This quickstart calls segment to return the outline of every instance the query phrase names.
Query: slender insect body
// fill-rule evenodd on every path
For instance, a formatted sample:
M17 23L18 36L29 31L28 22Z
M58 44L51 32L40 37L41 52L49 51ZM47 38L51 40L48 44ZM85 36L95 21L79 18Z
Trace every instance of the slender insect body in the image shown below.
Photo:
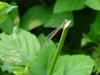
M47 36L41 44L41 48L42 47L51 39L59 32L59 29L60 31L63 27L64 29L68 27L71 21L72 20L67 21L69 20L65 20L62 24L53 31L48 35Z

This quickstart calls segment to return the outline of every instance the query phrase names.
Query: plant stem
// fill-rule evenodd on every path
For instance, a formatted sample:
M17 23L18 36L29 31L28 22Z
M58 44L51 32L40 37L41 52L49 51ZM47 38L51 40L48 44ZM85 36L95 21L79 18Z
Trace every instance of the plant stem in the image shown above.
M51 65L49 71L48 70L48 75L52 75L53 70L55 66L57 60L60 54L62 48L67 34L68 28L67 29L68 25L69 27L70 21L67 21L65 20L63 29L59 43L57 48L56 51L55 55L51 63Z

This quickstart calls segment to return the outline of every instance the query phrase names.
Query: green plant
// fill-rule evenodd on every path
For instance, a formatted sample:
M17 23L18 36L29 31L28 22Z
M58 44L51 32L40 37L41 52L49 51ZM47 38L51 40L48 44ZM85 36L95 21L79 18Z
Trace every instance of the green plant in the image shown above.
M99 64L100 56L100 24L100 0L73 0L54 0L56 1L50 0L33 0L35 1L29 0L1 0L0 3L0 55L0 66L1 72L0 70L0 75L91 75L93 74L98 75L100 72L100 62ZM58 36L59 38L60 33L56 33L58 34L51 40L51 39L45 44L41 48L41 41L43 41L46 37L44 36L55 28L62 24L62 23L65 19L70 20L71 20L70 26L69 28L63 27L63 29L60 42ZM67 33L67 38L66 36Z

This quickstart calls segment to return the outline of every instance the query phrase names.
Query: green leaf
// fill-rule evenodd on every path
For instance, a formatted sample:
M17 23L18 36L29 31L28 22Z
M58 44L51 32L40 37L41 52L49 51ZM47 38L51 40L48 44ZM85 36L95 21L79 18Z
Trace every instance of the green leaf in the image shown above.
M6 14L2 15L0 15L0 26L3 22L4 23L5 20L7 19L8 15Z
M92 39L90 37L88 34L83 34L83 37L81 41L81 47L83 47L87 45L87 44L91 42L95 43L96 42Z
M83 37L85 38L83 39L88 38L88 41L90 38L91 41L89 42L100 43L100 12L97 12L95 21L93 22L90 28L90 32L87 34L85 34L87 35Z
M73 25L73 16L72 12L63 12L65 13L52 14L51 19L43 26L46 27L53 27L53 28L57 27L62 24L62 22L66 19L71 20L71 25Z
M9 12L13 10L12 9L16 8L16 6L12 6L4 2L1 2L0 0L0 26L3 22L4 24L4 21L7 19L8 15Z
M54 42L50 40L51 41L47 41L49 42L40 49L42 50L40 50L36 60L34 61L30 67L30 71L32 74L33 75L47 75L47 70L49 69L50 63L51 62L54 55L55 54L56 46ZM40 35L39 38L40 39L44 40L43 39L44 35Z
M40 5L36 5L38 6L35 6L29 9L24 15L21 20L21 27L27 30L29 30L37 27L38 26L39 26L47 22L51 15L51 10L47 9L44 7Z
M15 26L19 26L20 21L19 17L18 8L13 9L9 14L6 14L7 16L6 20L1 24L0 23L0 28L5 32L9 34L12 33L14 25ZM12 4L12 5L16 5L13 1ZM2 17L5 18L5 17L6 16ZM2 20L1 19L1 21L2 21Z
M15 66L13 72L15 75L29 75L28 70L28 66L23 67L25 66Z
M100 10L100 0L86 0L85 4L89 7L95 10Z
M19 26L19 16L17 14L17 9L15 9L8 14L6 19L1 25L0 23L0 28L5 32L9 34L12 33L14 25L15 26ZM5 18L6 16L6 15L2 17ZM2 20L1 19L1 21L2 21Z
M9 5L8 3L2 2L0 0L0 15L8 14L12 9L16 8L16 6Z
M7 16L6 20L0 25L0 28L5 32L9 34L12 33L14 25L15 26L19 26L20 19L19 18L18 8L13 9L9 14L6 14ZM12 3L13 5L17 5L13 2ZM5 17L4 15L3 19Z
M6 3L2 2L0 2L0 10L4 9L6 7Z
M93 69L94 63L92 59L88 56L84 55L71 55L73 56L67 55L63 55L65 56L61 56L58 60L54 70L53 75L90 75Z
M21 29L20 29L18 33L16 35L15 31L13 34L8 35L4 33L0 35L1 39L0 44L0 59L3 59L1 60L6 61L16 65L25 65L30 63L35 59L36 55L40 49L40 45L38 40L37 39L35 35L33 35L30 33Z
M13 22L14 27L15 26L19 26L20 20L18 8L16 8L12 10L9 14L9 15L11 18ZM16 6L18 5L14 2L10 3L15 6Z
M8 62L4 61L2 66L1 67L1 68L3 72L8 71L10 73L11 73L14 66L14 65Z
M3 31L4 32L8 33L9 34L13 32L13 30L14 24L9 15L8 16L4 23L1 24L0 27Z
M54 13L58 13L66 11L73 11L83 9L85 7L84 2L85 4L85 0L80 0L82 1L78 0L73 0L75 1L71 0L57 0L57 1L54 8Z
M100 61L99 63L100 59L100 43L98 46L94 48L93 53L93 55L92 55L94 59L95 63L95 68L98 74L100 73Z

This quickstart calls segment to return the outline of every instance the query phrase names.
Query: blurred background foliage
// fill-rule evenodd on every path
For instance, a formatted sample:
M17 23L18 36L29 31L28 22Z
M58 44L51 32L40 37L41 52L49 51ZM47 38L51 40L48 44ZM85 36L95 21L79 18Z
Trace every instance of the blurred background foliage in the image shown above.
M71 26L68 32L65 43L63 47L62 55L65 54L83 54L90 55L95 61L95 69L93 72L93 74L99 74L100 70L100 0L0 0L1 1L9 3L11 5L15 5L15 7L9 6L10 5L6 6L7 8L8 9L4 9L3 12L1 12L2 8L0 5L0 32L4 31L5 32L8 34L12 33L13 31L13 27L15 26L19 26L19 27L24 29L27 31L31 31L31 33L33 33L38 36L42 33L45 35L47 35L53 30L60 25L66 19L71 20ZM53 39L54 43L58 43L61 33L61 31L59 31ZM13 74L9 74L3 73L3 75L11 75ZM16 5L17 6L19 7L16 8ZM2 75L2 71L1 73L0 75Z

